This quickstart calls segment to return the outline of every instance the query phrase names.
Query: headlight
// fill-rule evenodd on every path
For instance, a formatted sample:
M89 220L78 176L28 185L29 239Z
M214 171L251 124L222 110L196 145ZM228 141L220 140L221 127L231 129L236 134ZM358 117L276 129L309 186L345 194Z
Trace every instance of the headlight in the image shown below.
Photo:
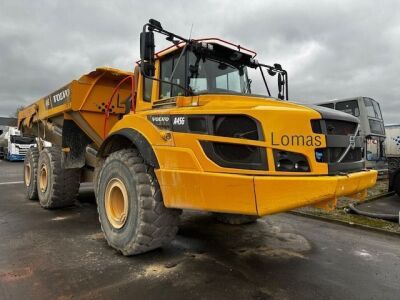
M293 172L310 172L310 169L309 164L305 155L298 153L280 150L274 150L275 169L278 171Z

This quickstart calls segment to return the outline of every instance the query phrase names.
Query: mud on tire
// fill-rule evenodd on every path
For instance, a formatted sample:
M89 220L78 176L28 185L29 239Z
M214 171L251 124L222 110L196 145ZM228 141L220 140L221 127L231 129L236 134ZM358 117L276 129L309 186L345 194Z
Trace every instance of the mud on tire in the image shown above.
M37 188L40 205L44 208L49 209L66 207L74 204L79 192L80 180L80 169L63 169L61 166L61 149L57 147L50 148L46 148L40 152L38 164L37 177Z
M178 227L180 210L168 209L164 205L160 188L152 167L146 164L136 149L125 149L114 152L107 157L98 175L98 183L95 182L100 225L109 245L118 250L125 255L134 255L146 252L160 247L168 243L175 237ZM117 201L123 201L127 207L119 205ZM122 192L117 191L122 188Z
M37 200L38 198L37 181L37 172L39 156L39 152L38 148L33 148L33 147L28 150L24 160L24 182L25 186L26 198L29 200Z
M214 213L215 218L220 222L225 224L236 225L240 225L254 223L258 218L257 216L247 215L238 214L218 213Z

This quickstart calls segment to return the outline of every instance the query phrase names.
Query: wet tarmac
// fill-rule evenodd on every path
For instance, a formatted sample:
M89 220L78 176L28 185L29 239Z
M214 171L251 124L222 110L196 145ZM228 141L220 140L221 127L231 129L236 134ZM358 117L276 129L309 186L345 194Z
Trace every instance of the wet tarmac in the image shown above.
M24 199L24 188L21 182L22 164L0 161L0 299L206 299L398 299L400 294L400 237L393 236L289 214L281 214L261 219L255 224L244 226L230 226L217 223L209 213L187 212L183 214L179 232L175 240L167 247L137 257L124 257L108 247L100 230L93 193L88 186L82 188L79 205L67 209L50 211L41 209L38 203Z

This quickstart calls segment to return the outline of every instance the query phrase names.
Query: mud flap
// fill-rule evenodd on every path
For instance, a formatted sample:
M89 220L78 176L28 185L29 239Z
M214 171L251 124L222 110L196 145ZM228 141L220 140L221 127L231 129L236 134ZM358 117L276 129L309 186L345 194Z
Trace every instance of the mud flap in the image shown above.
M91 139L76 125L74 121L70 120L64 120L63 128L62 143L62 148L63 148L61 160L62 167L66 169L82 168L85 164L85 159L86 147L91 143Z

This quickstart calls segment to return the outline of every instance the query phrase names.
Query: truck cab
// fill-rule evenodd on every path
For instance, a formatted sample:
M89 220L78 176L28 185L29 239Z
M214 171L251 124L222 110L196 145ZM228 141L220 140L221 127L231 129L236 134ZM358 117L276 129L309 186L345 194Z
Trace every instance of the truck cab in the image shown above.
M347 113L359 118L360 122L360 135L364 137L364 156L367 169L376 169L381 177L387 177L388 169L388 165L385 148L385 139L386 139L384 122L379 103L375 100L369 97L359 96L361 97L354 97L342 99L336 99L316 104L320 106L333 109Z
M36 142L34 138L21 136L21 132L15 127L8 127L8 129L4 132L3 137L3 141L0 146L0 155L5 159L11 161L17 161L24 160L26 154L29 149L36 146Z

